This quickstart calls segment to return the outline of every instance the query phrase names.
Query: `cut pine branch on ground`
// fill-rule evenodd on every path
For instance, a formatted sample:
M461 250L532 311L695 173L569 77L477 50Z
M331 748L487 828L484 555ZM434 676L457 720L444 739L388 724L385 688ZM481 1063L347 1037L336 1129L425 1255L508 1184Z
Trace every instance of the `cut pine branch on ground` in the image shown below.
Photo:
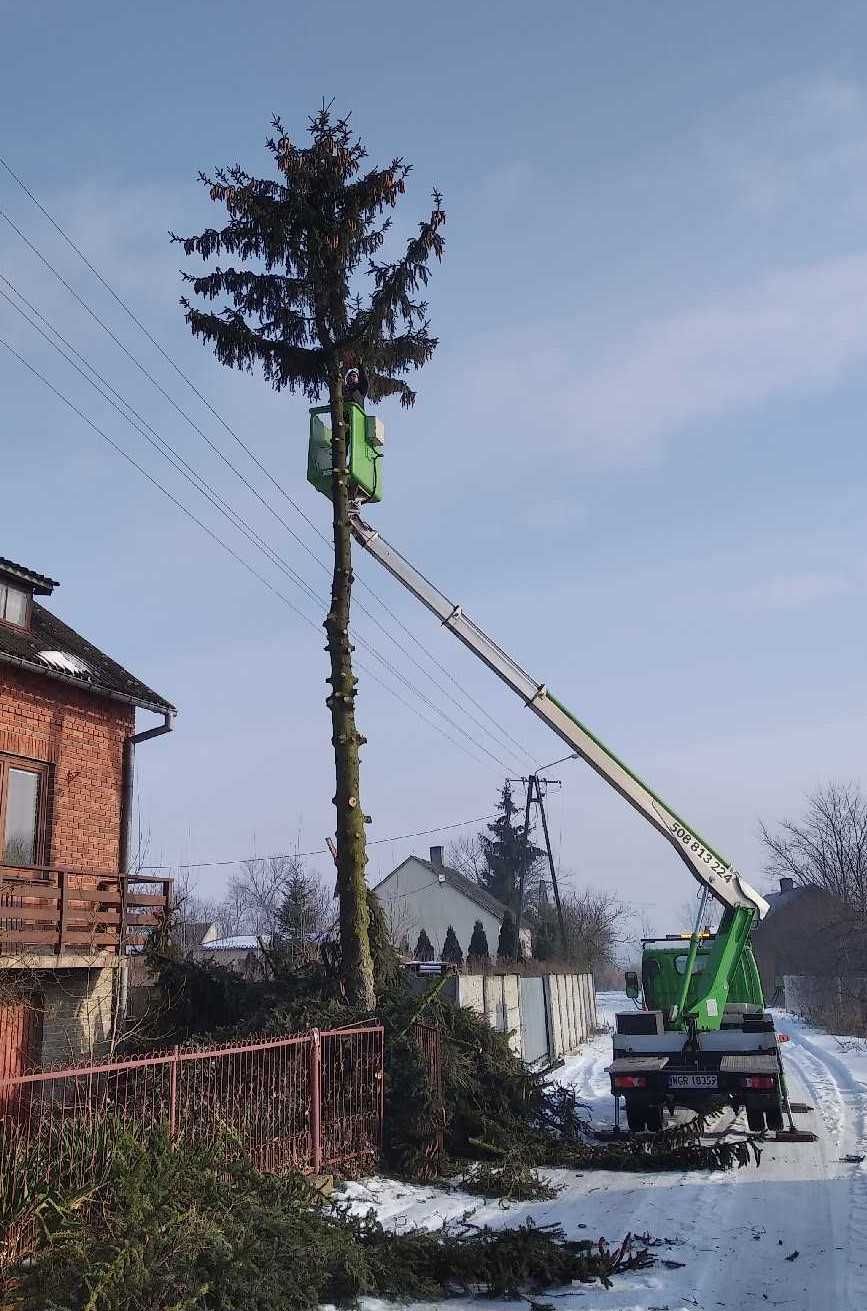
M388 1232L373 1215L355 1216L344 1206L326 1201L299 1176L263 1176L233 1157L230 1143L221 1151L176 1151L157 1136L145 1144L119 1141L106 1182L88 1206L60 1197L45 1224L42 1244L32 1260L8 1273L7 1305L30 1311L153 1311L154 1306L226 1311L312 1311L324 1302L353 1307L363 1295L412 1300L436 1300L469 1293L495 1297L526 1297L575 1282L609 1284L618 1275L654 1264L646 1243L627 1238L618 1246L568 1239L560 1225L523 1225L498 1230L461 1223L434 1231Z

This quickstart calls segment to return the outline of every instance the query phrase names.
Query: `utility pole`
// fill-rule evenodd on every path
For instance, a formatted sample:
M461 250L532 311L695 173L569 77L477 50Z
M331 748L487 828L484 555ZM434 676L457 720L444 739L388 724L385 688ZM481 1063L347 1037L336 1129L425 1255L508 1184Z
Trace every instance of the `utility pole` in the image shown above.
M542 787L561 786L561 781L541 777L537 774L532 774L527 777L507 781L526 785L525 823L524 828L525 840L529 846L530 806L534 803L538 806L541 817L546 850L558 919L562 950L566 950L566 937L564 920L557 876L550 839ZM524 900L525 868L522 868L519 888L518 903L516 911L516 938L515 959L517 960L520 949L520 933Z

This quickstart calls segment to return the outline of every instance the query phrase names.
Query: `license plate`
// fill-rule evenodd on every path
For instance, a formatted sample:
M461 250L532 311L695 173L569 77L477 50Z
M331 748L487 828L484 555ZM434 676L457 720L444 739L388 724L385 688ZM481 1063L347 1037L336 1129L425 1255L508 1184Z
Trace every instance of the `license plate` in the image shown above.
M693 1089L710 1090L717 1089L719 1085L718 1074L700 1074L688 1073L686 1074L670 1074L667 1081L669 1089Z

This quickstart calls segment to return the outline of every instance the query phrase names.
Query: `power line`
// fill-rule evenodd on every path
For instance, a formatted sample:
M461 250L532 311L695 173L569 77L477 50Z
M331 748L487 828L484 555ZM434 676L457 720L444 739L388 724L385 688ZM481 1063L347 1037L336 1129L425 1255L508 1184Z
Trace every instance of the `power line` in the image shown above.
M232 507L153 427L113 386L110 382L17 288L4 274L0 273L0 279L33 315L47 325L48 332L30 318L0 286L0 294L7 302L113 408L192 485L226 516L230 516L234 526L270 553L271 549L247 522ZM307 594L310 599L321 605L322 599L291 566L282 561L284 570ZM61 347L49 335L49 331L57 338ZM75 360L81 361L82 368Z
M0 164L154 347L292 508L330 549L331 543L249 446L219 413L140 319L4 158L0 155ZM329 568L293 530L271 505L170 395L4 211L0 209L0 214L28 247L53 274L73 297L211 449L316 562L329 573ZM526 759L530 754L433 654L422 640L408 628L371 585L359 576L361 584L426 656L428 660L444 674L465 699L484 715L500 738L500 745L511 754L511 749L502 739L507 738ZM484 731L491 733L433 677L360 602L355 603L421 671Z
M27 308L46 324L50 330L120 402L122 409L93 382L46 334L39 326L28 319L21 308L0 289L0 293L20 315L34 327L99 393L137 431L153 446L157 442L156 448L203 496L232 522L234 527L250 540L307 594L309 598L327 607L327 602L271 547L260 536L204 479L183 457L178 454L90 362L57 330L46 316L19 292L10 279L0 274L1 279ZM174 406L208 445L290 534L327 573L329 568L302 540L256 489L224 455L183 410L174 403L162 387L123 345L113 332L87 305L64 278L1 209L0 213L75 298L139 368L143 373ZM471 736L463 726L457 723L409 680L365 639L356 634L357 639L400 681L457 731L465 736L498 764L505 768L507 763ZM410 660L428 678L463 712L467 713L447 689L433 677L366 607L357 602L357 606ZM491 733L475 716L469 715L483 732ZM133 415L149 432L144 432L128 415ZM511 749L505 744L505 750L512 754Z
M217 867L226 867L242 864L252 859L258 859L270 861L283 859L304 858L331 853L328 847L302 852L280 853L265 857L246 857L234 859L223 859L182 864L140 865L141 871L158 871L171 869L184 870ZM476 824L486 823L496 818L494 814L424 830L371 840L366 843L367 847L392 843L450 831Z
M307 615L196 515L166 487L134 459L83 411L52 383L8 342L0 335L0 344L26 369L106 442L109 446L165 496L188 518L297 615L320 636L321 625ZM357 661L359 668L381 687L449 741L481 764L486 763L426 716L365 665Z
M572 752L567 755L544 765L538 766L534 772L538 773L554 767L570 760L579 758L577 752Z
M0 294L24 320L40 334L121 416L142 437L248 540L264 553L266 558L292 580L308 598L325 607L327 603L233 508L123 397L89 362L14 286L8 278L0 273L0 280L10 286L22 302L48 324L50 330L120 402L114 400L36 323L32 321L0 286ZM506 763L452 718L361 635L351 629L354 638L395 678L454 729L497 764L506 768Z

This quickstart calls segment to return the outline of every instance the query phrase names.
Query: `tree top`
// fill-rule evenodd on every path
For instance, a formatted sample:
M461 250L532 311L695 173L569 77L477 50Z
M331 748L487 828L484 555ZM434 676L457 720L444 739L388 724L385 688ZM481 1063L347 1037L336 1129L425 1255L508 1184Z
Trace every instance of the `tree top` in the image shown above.
M242 267L218 265L205 274L182 273L196 297L224 303L217 311L205 310L184 297L181 302L193 333L210 342L222 363L249 371L259 366L274 389L290 388L316 400L336 372L363 362L368 373L372 400L398 394L403 405L412 405L416 394L402 375L425 365L438 345L431 333L427 304L418 294L427 286L432 258L442 259L445 215L440 194L434 189L432 208L397 260L387 261L379 257L392 221L390 214L404 193L411 165L399 156L383 167L363 168L368 151L350 127L349 116L336 118L325 104L308 122L309 143L297 144L276 115L266 144L278 176L257 177L238 163L198 175L214 203L225 207L227 222L192 236L171 235L188 256L236 258ZM368 278L369 292L363 296L352 291L357 274Z

